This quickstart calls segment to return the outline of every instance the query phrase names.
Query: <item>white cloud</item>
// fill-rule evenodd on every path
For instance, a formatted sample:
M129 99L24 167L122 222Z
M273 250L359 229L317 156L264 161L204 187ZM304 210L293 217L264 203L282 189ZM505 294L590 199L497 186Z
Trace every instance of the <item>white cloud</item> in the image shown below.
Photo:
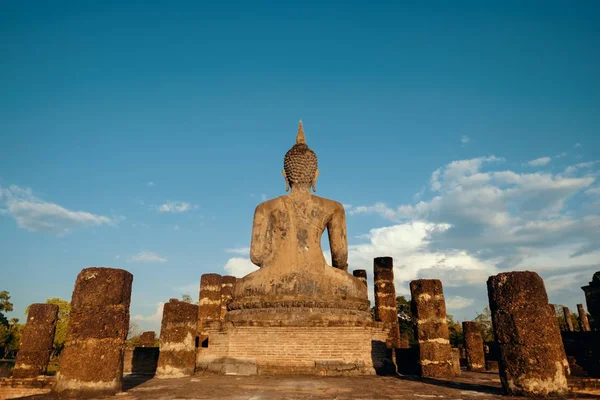
M535 167L540 166L544 166L550 163L551 161L551 157L543 157L528 161L527 165Z
M461 137L461 142L464 146L465 145L470 142L470 138L468 136L464 135L462 136Z
M115 259L118 260L120 259L120 255L115 255Z
M446 301L446 305L449 310L456 310L463 309L469 307L474 304L474 299L470 299L459 296L450 296L445 299Z
M251 262L248 258L235 257L228 260L224 267L224 269L228 274L236 277L241 278L250 273L255 271L259 268Z
M168 201L158 207L157 206L157 210L162 213L180 213L189 211L199 207L196 205L194 205L188 202L180 201Z
M350 210L353 206L350 204L342 204L342 206L343 206L345 210Z
M225 251L228 253L238 254L241 255L249 255L250 251L250 249L249 247L245 247L243 248L234 248L226 249Z
M594 187L596 188L591 188L585 191L586 194L591 195L600 195L600 187Z
M73 211L54 203L44 201L34 196L31 188L22 188L16 185L12 185L7 188L0 187L0 206L4 207L2 214L7 214L13 217L16 221L19 227L34 232L50 232L60 236L68 233L76 228L83 227L91 227L105 225L114 225L123 217L113 218L105 216L93 214L85 211Z
M180 229L179 225L175 225L173 228L174 231L179 231Z
M555 156L555 158L562 158L568 155L568 153L566 152L561 152L561 153Z
M160 328L162 320L164 303L163 302L159 302L156 309L154 313L148 316L144 316L140 314L135 314L137 315L132 316L132 320L140 323L141 327L144 331L147 330L152 330L156 332L160 332Z
M155 186L155 183L151 181L150 180L147 184L148 187L152 187Z
M142 251L142 252L132 256L129 260L129 262L153 263L157 262L159 263L163 263L167 261L167 259L160 256L153 252Z
M577 143L572 147L576 148L580 148L581 146L581 144L579 143Z

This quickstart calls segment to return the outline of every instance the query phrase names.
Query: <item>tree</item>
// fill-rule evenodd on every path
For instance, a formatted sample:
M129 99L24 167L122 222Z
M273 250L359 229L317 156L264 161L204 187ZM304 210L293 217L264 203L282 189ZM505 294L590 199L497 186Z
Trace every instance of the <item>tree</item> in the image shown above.
M478 323L482 338L485 343L494 342L495 339L494 335L491 314L489 307L485 307L482 312L476 314L478 315L472 320Z
M193 305L193 300L191 296L192 295L187 294L183 294L182 296L182 300L183 302L192 303Z
M463 341L463 332L461 323L454 320L454 316L451 314L447 314L447 322L449 333L449 340L452 347L462 347Z
M0 354L0 358L13 358L18 350L20 343L21 334L24 326L23 324L19 324L18 318L12 318L8 322L8 326L0 325L0 347L3 350Z
M11 297L8 291L0 291L0 325L3 325L7 329L9 325L9 320L5 317L4 312L13 312L13 304L9 301Z
M409 300L404 296L397 296L396 299L398 318L398 322L400 333L404 333L408 335L409 339L409 343L412 344L415 342L414 334L414 330L412 318L412 313L410 300Z

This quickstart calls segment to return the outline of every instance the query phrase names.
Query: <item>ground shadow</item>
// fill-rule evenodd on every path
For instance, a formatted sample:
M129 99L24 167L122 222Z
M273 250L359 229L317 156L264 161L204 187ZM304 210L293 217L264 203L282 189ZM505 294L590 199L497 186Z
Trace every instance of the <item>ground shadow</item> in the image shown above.
M397 379L424 383L437 386L468 391L475 391L493 395L504 395L503 388L489 385L452 381L440 380L431 378L427 378L411 375L398 375Z

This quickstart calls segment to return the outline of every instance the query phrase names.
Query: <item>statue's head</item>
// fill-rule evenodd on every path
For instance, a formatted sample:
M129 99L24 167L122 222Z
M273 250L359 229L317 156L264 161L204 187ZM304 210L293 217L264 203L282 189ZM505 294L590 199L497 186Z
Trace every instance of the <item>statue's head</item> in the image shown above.
M317 157L313 150L307 146L302 124L300 120L298 128L298 133L296 139L296 143L286 154L284 160L284 169L282 172L286 181L286 192L290 187L303 187L308 188L312 187L313 191L316 191L316 181L319 174Z

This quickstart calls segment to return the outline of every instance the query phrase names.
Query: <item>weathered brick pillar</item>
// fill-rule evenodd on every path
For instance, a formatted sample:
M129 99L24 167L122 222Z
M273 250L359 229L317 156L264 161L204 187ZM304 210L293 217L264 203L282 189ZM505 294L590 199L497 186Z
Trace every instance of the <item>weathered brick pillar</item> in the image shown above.
M399 348L407 349L410 348L409 335L406 333L400 333L400 344Z
M358 270L353 270L353 276L357 278L367 286L368 286L367 279L367 274L366 270L362 269L356 269Z
M204 321L218 321L221 317L221 300L222 280L222 276L218 274L211 273L201 275L199 298L198 315L197 314L198 331L202 331L203 327L202 326Z
M447 324L445 300L441 281L433 279L423 279L410 282L411 296L411 305L417 339L419 344L419 358L420 372L423 377L444 378L449 378L454 376L451 347L449 341L449 332Z
M456 348L451 348L452 354L452 366L455 376L460 376L462 371L461 372L460 361L460 349Z
M221 313L220 318L223 319L227 313L227 305L228 301L232 299L235 284L238 279L234 276L223 276L221 283Z
M155 347L155 332L153 331L144 331L140 336L139 343L141 348L142 347Z
M94 267L81 270L76 281L71 303L70 317L65 345L60 357L59 366L53 391L70 393L82 397L87 394L113 394L121 390L123 369L123 355L130 317L129 312L133 275L125 270L109 268Z
M468 371L485 371L485 363L484 344L478 324L472 321L464 321L462 324L463 332L465 355Z
M14 378L30 378L45 375L52 351L57 318L59 309L57 305L49 304L32 304L29 308L27 322L23 331L21 338L18 354L12 374Z
M548 299L542 278L535 272L524 271L503 273L490 277L487 282L489 300L494 331L499 348L500 379L507 395L526 396L542 396L567 393L568 389L566 376L570 372L555 314L552 308L548 303Z
M582 304L577 304L578 311L579 315L580 327L581 331L586 332L592 331L591 330L588 318L584 308Z
M572 332L574 331L574 327L572 322L571 315L570 311L568 307L563 307L563 314L565 321L565 329L570 332Z
M393 261L392 257L379 257L374 259L374 284L375 312L376 320L386 323L391 324L391 326L386 343L387 348L400 348L400 336L398 324L398 317L396 301L396 294L394 280L393 265Z
M156 378L175 378L192 375L195 369L196 340L198 308L197 305L177 300L178 299L171 299L164 306L160 337L160 352L156 374Z

